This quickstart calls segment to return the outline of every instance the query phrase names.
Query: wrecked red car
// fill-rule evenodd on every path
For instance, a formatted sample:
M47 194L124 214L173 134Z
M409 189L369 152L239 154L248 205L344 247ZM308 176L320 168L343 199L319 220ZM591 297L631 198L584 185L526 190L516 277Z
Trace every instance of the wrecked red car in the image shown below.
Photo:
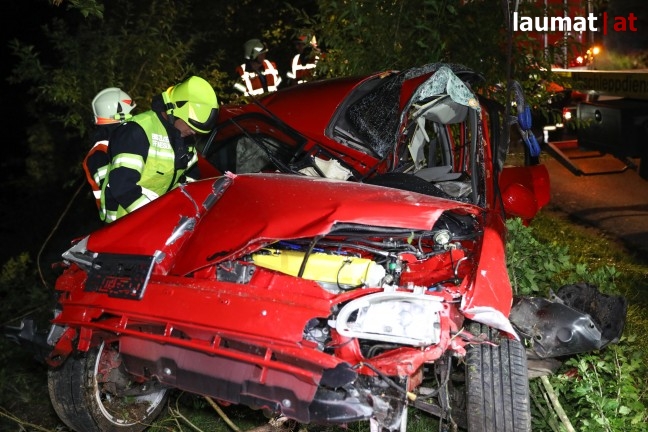
M182 186L115 222L78 240L63 255L65 267L56 284L57 308L45 345L51 401L60 418L75 431L142 431L159 416L171 391L179 390L211 398L223 404L239 404L307 424L343 425L368 420L373 430L406 430L409 409L419 409L448 425L471 431L530 431L527 343L539 358L570 354L570 342L578 341L577 351L600 347L616 337L615 329L603 328L586 313L563 314L573 310L568 300L514 299L505 261L505 217L516 215L530 220L548 200L548 180L543 166L503 167L492 139L499 114L470 90L469 70L431 65L404 72L308 84L274 94L256 104L227 108L217 134L203 147L207 162L222 174ZM288 100L310 94L314 112L288 104ZM15 339L34 339L31 326L23 326L14 333Z
M117 426L135 428L150 421L162 407L167 389L174 388L277 413L304 423L344 423L371 419L386 429L400 429L409 403L478 430L496 413L517 426L529 421L525 352L507 318L513 301L505 265L502 219L478 206L384 187L282 174L247 174L188 184L79 242L63 255L70 266L57 281L60 310L53 322L61 332L49 357L51 399L59 415L75 430L111 430ZM111 411L111 402L129 397L146 408L136 418L120 418L124 410ZM451 385L467 386L462 406L470 407L466 420L448 406ZM450 371L466 361L467 383L451 383ZM484 388L505 379L508 383L499 394L483 395ZM70 379L85 384L70 389Z

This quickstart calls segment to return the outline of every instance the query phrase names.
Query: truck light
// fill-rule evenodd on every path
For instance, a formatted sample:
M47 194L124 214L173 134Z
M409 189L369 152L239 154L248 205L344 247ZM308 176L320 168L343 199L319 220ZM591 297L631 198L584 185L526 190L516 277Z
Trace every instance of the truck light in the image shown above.
M571 110L568 108L563 108L563 118L565 121L569 121L571 120L573 115Z

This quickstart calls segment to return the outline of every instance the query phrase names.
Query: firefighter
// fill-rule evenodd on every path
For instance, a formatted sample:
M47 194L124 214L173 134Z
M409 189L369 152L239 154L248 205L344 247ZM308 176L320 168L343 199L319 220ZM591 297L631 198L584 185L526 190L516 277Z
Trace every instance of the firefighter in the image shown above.
M104 217L101 213L101 189L107 172L109 159L107 154L108 140L112 132L122 123L132 117L131 111L137 106L129 95L119 88L115 87L102 89L92 100L92 107L94 115L94 122L97 127L90 137L94 144L84 159L83 166L87 180L91 187L102 221Z
M110 159L107 176L102 189L101 202L105 222L109 223L141 207L174 188L180 183L198 178L196 153L194 135L198 133L209 133L215 125L219 110L218 100L212 86L202 78L194 76L170 88L155 97L152 102L152 109L137 115L117 128L111 136L108 151Z
M308 34L301 34L292 41L297 52L293 58L291 64L291 70L286 74L291 85L304 83L313 79L316 66L319 59L320 52L315 37Z
M252 95L257 96L266 93L276 91L282 80L280 76L275 63L266 59L266 55L268 50L265 44L258 39L250 39L244 45L244 54L245 62L235 69L239 77L239 81L234 85L235 89L241 92L246 96Z

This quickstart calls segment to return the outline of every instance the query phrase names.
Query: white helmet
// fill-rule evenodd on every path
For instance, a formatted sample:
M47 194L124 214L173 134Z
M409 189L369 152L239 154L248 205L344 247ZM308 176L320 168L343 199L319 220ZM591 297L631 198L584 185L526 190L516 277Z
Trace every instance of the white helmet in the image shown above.
M92 101L92 106L95 119L95 124L99 125L104 124L119 123L133 116L129 113L136 105L129 95L119 88L113 87L101 90Z
M245 42L244 47L244 58L248 60L256 60L259 55L263 53L268 53L268 48L262 41L258 39L252 39Z

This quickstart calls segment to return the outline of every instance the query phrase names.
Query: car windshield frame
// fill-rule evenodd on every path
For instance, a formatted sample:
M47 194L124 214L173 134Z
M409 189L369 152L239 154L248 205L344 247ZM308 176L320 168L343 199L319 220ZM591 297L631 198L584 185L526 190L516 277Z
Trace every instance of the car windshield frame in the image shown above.
M298 155L302 154L308 139L280 120L261 113L251 112L228 120L218 125L210 135L200 152L207 161L221 172L248 173L266 171L276 169L286 172L295 172L291 167ZM254 167L246 165L241 169L242 163L249 163L256 160Z

